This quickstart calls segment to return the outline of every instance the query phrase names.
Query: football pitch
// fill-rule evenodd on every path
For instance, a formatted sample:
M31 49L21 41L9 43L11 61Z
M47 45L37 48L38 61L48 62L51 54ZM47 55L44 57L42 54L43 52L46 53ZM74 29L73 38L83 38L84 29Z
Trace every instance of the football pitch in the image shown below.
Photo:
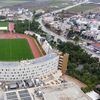
M34 57L30 47L27 40L25 39L0 39L0 61L19 61L29 59L33 59Z

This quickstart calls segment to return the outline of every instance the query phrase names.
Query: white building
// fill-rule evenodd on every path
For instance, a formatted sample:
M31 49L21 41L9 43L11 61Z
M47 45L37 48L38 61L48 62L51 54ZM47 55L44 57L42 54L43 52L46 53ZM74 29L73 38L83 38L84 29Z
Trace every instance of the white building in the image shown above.
M82 34L82 36L85 36L85 38L91 39L91 38L95 40L99 40L100 30L86 30L88 31L83 31Z
M95 39L95 40L100 41L100 32Z
M10 100L15 100L13 99L18 100L93 100L89 97L83 92L82 91L77 85L71 82L64 82L66 83L61 83L54 85L45 86L41 87L37 87L33 88L25 89L16 90L5 92L4 96L4 100L8 100L10 97Z
M7 31L8 30L8 26L4 26L6 27L0 27L1 32L2 31L6 31L5 30Z
M25 80L35 78L45 76L57 71L59 62L59 56L57 54L51 53L53 54L49 54L45 56L32 60L28 60L19 62L0 62L0 81L10 81Z
M54 21L54 16L52 15L45 15L41 17L43 18L42 19L44 23L50 23Z

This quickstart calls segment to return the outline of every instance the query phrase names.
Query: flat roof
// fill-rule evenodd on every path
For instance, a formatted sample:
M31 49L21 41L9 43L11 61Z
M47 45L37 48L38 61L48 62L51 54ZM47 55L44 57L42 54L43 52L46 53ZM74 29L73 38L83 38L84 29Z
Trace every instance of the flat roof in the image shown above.
M16 91L6 92L5 94L5 100L33 100L29 93L27 89L23 90Z
M89 96L84 93L75 83L71 82L64 82L66 83L62 83L54 85L49 85L37 87L25 89L21 89L9 91L5 92L4 99L5 100L92 100ZM18 98L16 99L12 99L13 98ZM11 99L7 99L8 98L9 98ZM26 99L23 99L24 98Z
M65 82L67 83L63 83L56 85L51 86L41 87L37 89L36 88L36 92L38 89L41 94L42 92L42 97L39 98L36 94L35 96L36 100L43 100L40 98L43 98L45 100L93 100L85 94L77 85L71 82Z

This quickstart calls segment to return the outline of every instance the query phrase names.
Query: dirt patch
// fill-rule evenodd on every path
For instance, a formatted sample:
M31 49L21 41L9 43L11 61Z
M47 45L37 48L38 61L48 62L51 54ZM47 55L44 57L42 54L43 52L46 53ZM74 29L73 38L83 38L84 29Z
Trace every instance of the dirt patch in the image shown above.
M88 86L87 85L80 81L68 75L64 75L61 77L67 81L71 81L78 85L80 88L84 88Z

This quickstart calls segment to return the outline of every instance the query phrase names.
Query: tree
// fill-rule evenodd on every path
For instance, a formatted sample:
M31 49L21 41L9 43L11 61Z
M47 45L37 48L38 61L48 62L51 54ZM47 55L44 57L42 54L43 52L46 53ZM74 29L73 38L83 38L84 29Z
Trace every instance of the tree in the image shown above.
M28 20L24 20L26 21L16 21L15 24L15 31L18 33L22 33L23 34L25 30L28 30L29 23Z
M69 30L67 37L68 38L70 38L74 36L74 33L72 28L71 30Z
M36 11L34 9L33 11L33 15L35 15Z
M62 10L61 13L60 18L61 16L61 19L62 23L64 20L63 21L64 17L64 12L66 11Z
M98 30L100 30L100 26L99 24Z
M74 40L75 42L76 45L79 41L79 36L75 36Z
M69 60L68 69L66 73L74 77L87 84L89 86L83 90L85 91L89 91L95 89L95 86L100 83L100 74L99 76L100 72L100 63L98 58L94 58L90 56L92 55L87 54L79 45L74 44L70 42L64 43L66 42L63 42L59 41L61 42L57 44L57 46L58 50L63 52L64 53L69 53L70 57L69 55ZM77 66L81 65L80 64L83 66L83 69L80 71L77 70Z
M15 31L18 33L22 33L23 35L24 31L28 30L33 31L40 34L41 33L43 33L43 31L42 31L39 23L34 19L33 18L32 22L28 21L29 20L21 21L16 21L15 24ZM29 25L30 25L31 26L29 26ZM29 28L30 27L30 30Z

